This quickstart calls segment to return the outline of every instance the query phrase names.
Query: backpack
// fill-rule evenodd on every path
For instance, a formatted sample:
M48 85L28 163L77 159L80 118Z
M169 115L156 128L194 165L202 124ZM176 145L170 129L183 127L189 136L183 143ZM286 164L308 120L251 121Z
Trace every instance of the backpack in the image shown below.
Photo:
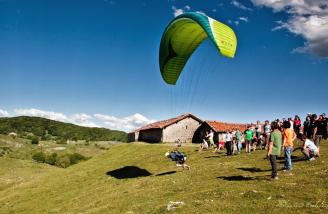
M186 157L185 158L185 154L181 152L178 152L176 156L176 160L179 161L184 161Z

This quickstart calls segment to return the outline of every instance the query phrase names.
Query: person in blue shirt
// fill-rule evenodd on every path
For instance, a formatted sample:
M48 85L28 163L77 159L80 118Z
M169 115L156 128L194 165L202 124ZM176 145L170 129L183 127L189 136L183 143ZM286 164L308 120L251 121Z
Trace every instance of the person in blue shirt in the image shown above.
M187 169L189 170L190 168L190 166L189 166L185 163L187 159L186 155L184 153L177 150L172 150L174 151L169 151L165 153L165 156L173 161L177 162L176 163L177 168L178 167L182 167L184 169L182 170Z

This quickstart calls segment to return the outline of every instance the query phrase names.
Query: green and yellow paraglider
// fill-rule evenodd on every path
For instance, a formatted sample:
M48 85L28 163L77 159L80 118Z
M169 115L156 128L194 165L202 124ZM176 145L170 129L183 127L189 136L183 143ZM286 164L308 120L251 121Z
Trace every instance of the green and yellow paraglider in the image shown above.
M233 58L235 54L237 43L236 35L232 29L226 25L203 14L195 12L189 12L177 16L167 27L162 37L160 46L159 57L159 61L161 74L165 82L169 84L175 85L185 65L192 54L195 50L205 39L209 38L223 56Z

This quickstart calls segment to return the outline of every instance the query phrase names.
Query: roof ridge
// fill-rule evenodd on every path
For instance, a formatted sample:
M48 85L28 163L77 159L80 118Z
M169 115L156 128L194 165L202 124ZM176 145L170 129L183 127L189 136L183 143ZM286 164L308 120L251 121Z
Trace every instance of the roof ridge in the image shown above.
M185 113L178 116L171 118L165 120L157 121L153 123L148 124L133 131L134 132L147 129L156 128L164 128L174 123L184 119L189 116L192 117L197 120L201 122L203 122L204 121L195 116L191 113Z

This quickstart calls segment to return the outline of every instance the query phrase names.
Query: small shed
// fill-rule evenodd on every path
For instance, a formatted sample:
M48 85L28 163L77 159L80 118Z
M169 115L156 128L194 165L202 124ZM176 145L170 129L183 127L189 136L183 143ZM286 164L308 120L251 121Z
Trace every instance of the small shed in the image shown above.
M214 133L214 142L218 142L219 138L220 138L220 134L223 134L234 129L237 129L243 132L247 129L247 124L231 123L222 122L216 121L204 121L200 127L195 131L192 141L194 143L201 143L204 138L206 134L207 131L208 133L211 129Z
M187 113L171 119L160 121L147 125L128 134L128 138L130 142L135 141L141 141L153 143L166 142L176 142L178 139L182 142L191 142L195 132L199 126L203 123L203 121L190 113Z

